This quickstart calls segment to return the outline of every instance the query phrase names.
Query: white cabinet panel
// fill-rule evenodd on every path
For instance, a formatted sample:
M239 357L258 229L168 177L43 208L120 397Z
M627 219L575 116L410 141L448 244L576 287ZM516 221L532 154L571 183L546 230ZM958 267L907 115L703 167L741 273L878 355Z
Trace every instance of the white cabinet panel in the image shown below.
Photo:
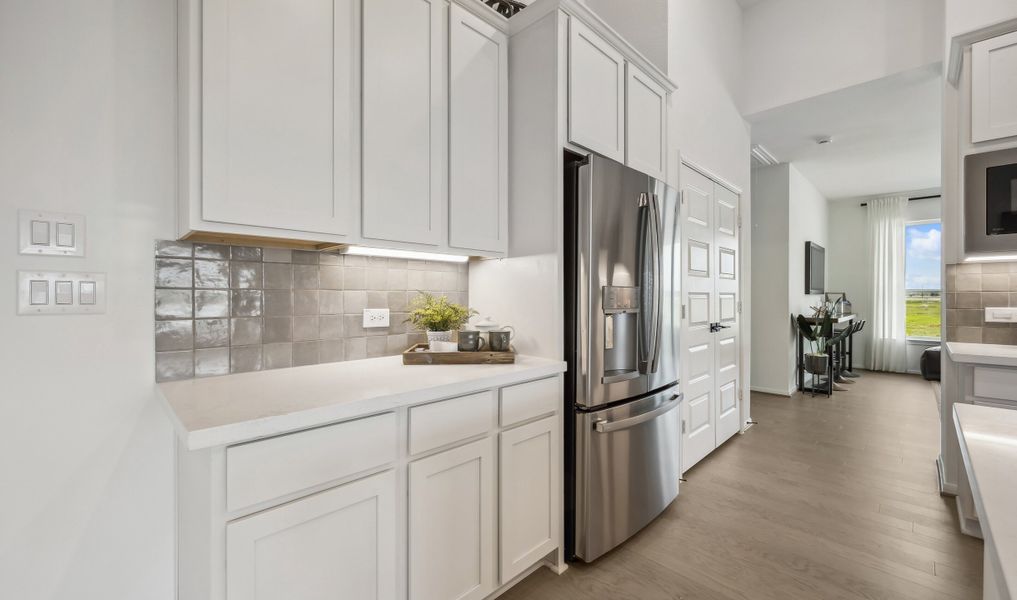
M458 5L452 5L450 38L449 145L449 244L456 248L494 252L507 252L508 218L508 37Z
M447 193L446 152L446 63L447 3L440 0L368 0L363 5L363 182L362 233L364 238L432 245L440 244L442 235L441 222Z
M561 384L558 376L506 387L501 389L500 421L502 426L507 426L556 411L560 403L561 396L560 389Z
M395 475L390 471L313 495L298 501L229 523L226 527L227 552L226 583L228 600L330 600L336 598L353 598L368 600L390 600L395 598L396 564L396 542Z
M569 24L568 100L568 135L571 142L621 162L625 160L624 144L625 60L619 52L577 19L571 18Z
M554 549L557 545L560 509L557 505L558 465L557 457L559 420L556 416L544 419L503 432L500 438L500 583L505 584Z
M494 566L495 472L493 438L487 438L413 462L409 468L409 594L410 600L480 600L494 590Z
M665 178L666 164L666 107L667 103L665 90L635 65L628 63L627 67L625 112L626 116L625 152L627 165L662 180Z
M1017 136L1017 75L1017 31L977 43L972 45L972 142L978 142L1013 136Z
M427 451L486 433L491 429L493 422L493 403L495 394L492 390L414 407L409 410L409 451L411 455Z
M206 221L334 234L350 234L355 230L349 214L359 188L357 145L359 126L359 0L309 0L297 3L280 0L204 0L202 13L201 216Z

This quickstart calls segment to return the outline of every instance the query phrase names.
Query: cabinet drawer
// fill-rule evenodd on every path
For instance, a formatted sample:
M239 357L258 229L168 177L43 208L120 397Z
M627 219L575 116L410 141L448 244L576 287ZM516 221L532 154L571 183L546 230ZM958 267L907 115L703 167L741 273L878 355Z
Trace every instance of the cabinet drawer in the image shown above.
M226 451L227 488L226 501L228 511L237 510L347 476L394 461L397 453L397 427L395 413L388 413L380 415L229 447Z
M560 386L558 377L552 377L522 384L506 387L501 390L500 420L501 426L507 426L557 411L559 404L559 394Z
M409 454L418 454L445 445L486 433L491 429L493 394L492 390L424 405L411 408L409 412Z

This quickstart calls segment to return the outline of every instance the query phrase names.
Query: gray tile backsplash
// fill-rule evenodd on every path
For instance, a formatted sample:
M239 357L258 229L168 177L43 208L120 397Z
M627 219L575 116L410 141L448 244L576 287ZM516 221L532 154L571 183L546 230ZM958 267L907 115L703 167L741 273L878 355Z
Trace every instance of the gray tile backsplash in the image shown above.
M181 242L159 241L155 243L155 321L156 375L158 382L400 354L409 344L425 341L424 334L410 330L405 323L408 302L421 290L446 295L453 301L466 304L468 295L468 266L463 264L339 255L339 253ZM366 308L387 308L391 311L389 328L363 329L361 312Z
M1017 323L984 323L984 308L991 307L1017 306L1017 262L995 262L991 263L967 263L946 265L945 296L946 308L945 341L970 342L1017 345Z

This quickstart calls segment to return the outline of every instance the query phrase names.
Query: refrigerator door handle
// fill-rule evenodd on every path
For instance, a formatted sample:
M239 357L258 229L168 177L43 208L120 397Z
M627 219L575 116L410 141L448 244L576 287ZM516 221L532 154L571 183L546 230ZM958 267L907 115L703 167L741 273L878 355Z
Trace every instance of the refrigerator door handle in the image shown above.
M661 348L661 335L663 298L662 297L663 289L661 285L662 269L662 254L661 231L663 226L659 200L657 194L652 194L651 206L652 210L651 222L654 245L652 258L654 271L653 300L652 341L653 339L651 359L648 372L653 373L657 372Z
M652 255L652 222L654 218L652 205L647 193L641 193L638 202L640 210L638 248L637 253L639 276L639 285L638 344L638 371L642 374L648 373L652 358L654 341L651 332L653 317L653 309L650 302L655 284L649 263Z
M673 395L670 401L652 410L636 416L616 421L597 420L594 425L595 429L598 433L607 433L632 427L656 418L670 411L678 406L683 398L683 394L679 393Z

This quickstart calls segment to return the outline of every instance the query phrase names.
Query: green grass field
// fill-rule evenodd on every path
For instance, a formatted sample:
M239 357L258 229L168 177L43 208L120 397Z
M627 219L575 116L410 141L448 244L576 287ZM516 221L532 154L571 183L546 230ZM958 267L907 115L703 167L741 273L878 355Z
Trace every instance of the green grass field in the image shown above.
M940 337L941 331L941 315L940 311L941 305L939 300L907 299L906 304L906 332L907 336L924 337Z

